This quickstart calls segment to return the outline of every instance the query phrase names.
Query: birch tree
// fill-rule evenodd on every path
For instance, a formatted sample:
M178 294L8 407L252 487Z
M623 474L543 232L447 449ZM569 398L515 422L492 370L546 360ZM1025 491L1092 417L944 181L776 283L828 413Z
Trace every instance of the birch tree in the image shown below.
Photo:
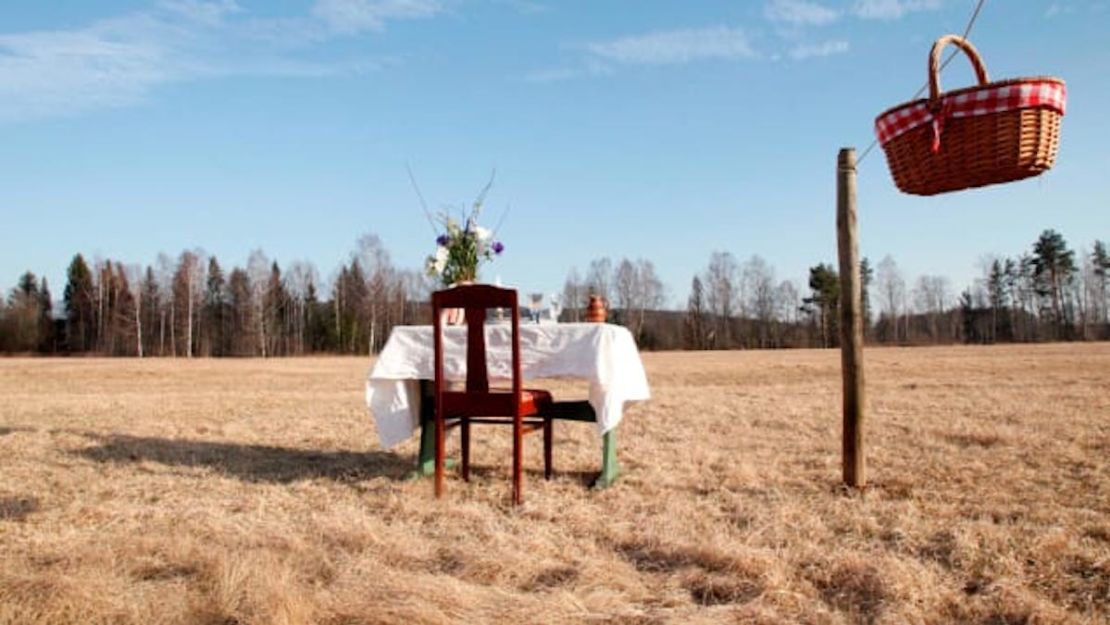
M607 257L603 257L591 261L587 271L586 280L586 284L590 293L600 296L608 305L612 299L612 278L613 272L611 260Z
M145 292L144 273L140 264L130 264L125 267L121 266L121 270L127 278L127 282L129 286L134 312L132 321L135 341L135 355L139 358L144 358L144 346L143 319L145 312Z
M890 329L892 342L899 342L898 329L898 322L900 309L905 299L905 282L894 259L888 253L880 262L877 268L876 284L879 296L881 311L880 315L888 320L885 326Z
M631 318L632 311L637 305L636 298L639 279L636 266L628 259L624 258L618 264L613 277L613 288L616 299L616 306L621 312L622 320L626 326L631 327Z
M255 352L264 358L268 356L268 334L267 321L268 313L265 309L267 287L269 283L271 268L269 259L261 249L253 250L248 259L246 272L250 287L251 299L253 332L256 338Z
M950 283L947 277L936 275L923 275L918 278L914 291L914 299L917 312L927 318L930 337L935 343L941 341L943 337L941 332L940 321L948 307L950 296Z
M367 319L367 353L372 354L377 352L384 343L389 311L388 300L394 272L389 254L379 237L373 234L363 234L356 242L355 257L364 273L366 281L366 296L364 303L367 309L364 314Z
M184 351L187 358L192 358L194 354L200 305L204 294L204 285L205 265L202 257L203 252L187 250L181 253L173 279L174 301L174 308L180 310L175 314L183 314Z
M635 269L635 273L637 280L635 291L635 297L637 317L635 323L635 335L639 343L643 334L646 311L660 309L664 303L666 298L664 285L657 274L653 263L646 259L637 259Z
M743 308L747 316L756 320L756 341L760 347L766 347L771 341L770 333L775 312L775 304L774 271L763 258L757 255L752 255L744 264L741 270L741 275L746 302Z
M570 321L577 322L581 321L581 317L582 311L587 307L586 296L586 289L576 267L572 267L568 273L564 282L561 298L565 310Z
M732 320L737 304L738 265L734 256L728 252L714 251L710 256L709 262L702 279L706 293L706 303L714 318L713 329L710 340L710 346L727 349L732 346Z

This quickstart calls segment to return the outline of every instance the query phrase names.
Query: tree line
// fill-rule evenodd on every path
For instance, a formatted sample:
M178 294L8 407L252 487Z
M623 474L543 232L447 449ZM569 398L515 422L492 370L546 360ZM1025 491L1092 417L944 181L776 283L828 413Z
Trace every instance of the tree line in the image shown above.
M395 268L378 236L361 236L349 260L336 269L326 294L318 271L310 262L296 261L283 268L259 249L251 253L245 266L226 270L216 257L199 250L184 250L175 260L165 255L144 267L107 259L89 260L77 253L69 264L60 309L56 309L46 280L25 272L0 309L0 351L87 354L110 356L283 356L316 353L368 354L379 351L393 325L417 322L431 288L421 272Z
M11 353L88 354L111 356L285 356L318 353L363 354L379 352L394 325L429 322L428 298L435 285L422 272L395 267L380 239L371 234L359 238L348 260L337 267L325 285L313 264L299 260L283 268L259 249L251 253L245 266L225 269L216 257L199 250L184 250L175 259L163 255L146 267L76 254L69 264L61 302L54 302L47 280L25 272L0 307L0 351ZM923 274L910 284L890 255L874 266L865 257L861 263L866 336L870 343L899 344L978 343L1110 339L1110 258L1104 241L1076 254L1057 231L1045 230L1023 254L985 259L980 276L957 295L946 277ZM838 346L839 277L832 263L812 265L804 288L791 280L776 280L774 268L758 255L741 262L730 251L713 251L704 269L693 276L684 309L666 310L667 292L650 259L591 260L583 275L574 267L568 272L560 297L563 321L581 321L590 294L600 295L609 303L610 321L627 326L644 349L737 349Z
M986 258L979 277L957 294L946 276L924 275L909 283L891 255L882 258L877 266L864 257L860 267L866 340L870 343L908 345L1110 339L1110 259L1105 242L1095 241L1089 250L1071 251L1062 235L1053 230L1044 230L1027 251L1012 257ZM793 281L776 279L774 268L756 254L741 262L729 251L713 251L704 269L693 276L684 311L654 310L665 297L651 261L623 259L615 265L607 258L592 260L584 278L572 268L564 284L564 301L580 301L583 293L597 293L611 302L614 321L630 326L642 348L652 349L744 349L839 346L839 272L830 262L810 266L804 288Z

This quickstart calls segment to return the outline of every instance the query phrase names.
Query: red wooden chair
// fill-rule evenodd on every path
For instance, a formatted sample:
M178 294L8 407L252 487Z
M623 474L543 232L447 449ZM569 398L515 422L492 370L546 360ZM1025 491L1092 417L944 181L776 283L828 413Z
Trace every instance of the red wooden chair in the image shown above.
M463 479L469 481L470 424L507 424L513 427L513 503L519 505L522 500L522 457L523 435L541 429L544 434L544 479L551 479L552 418L538 415L552 404L551 393L541 390L523 389L522 382L519 328L520 324L517 291L488 285L476 284L460 286L432 293L434 337L435 451L435 496L441 498L444 487L445 437L448 427L460 426L461 430L462 462L461 470ZM508 308L511 314L512 342L512 376L510 389L494 389L489 386L484 328L488 308ZM444 310L451 308L464 309L467 332L467 377L464 391L449 389L444 374L443 324Z

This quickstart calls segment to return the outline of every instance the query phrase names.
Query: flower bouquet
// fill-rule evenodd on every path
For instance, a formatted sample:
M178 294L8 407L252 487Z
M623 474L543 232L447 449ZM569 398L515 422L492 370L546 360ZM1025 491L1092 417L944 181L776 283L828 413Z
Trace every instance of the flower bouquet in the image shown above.
M436 237L437 248L434 254L429 256L426 261L426 272L431 277L439 277L444 286L449 287L461 284L471 283L477 280L479 263L489 261L504 251L504 245L499 241L494 240L494 233L487 229L478 225L478 218L481 211L481 200L475 202L470 212L462 214L460 221L445 213L441 213L439 221L445 231ZM447 312L447 323L454 326L464 322L464 310L454 309Z
M478 267L481 262L491 260L504 251L504 245L499 241L494 241L492 231L478 225L477 220L482 205L476 203L469 214L464 214L461 221L442 213L439 220L445 231L436 238L437 248L435 253L426 259L426 271L430 277L439 277L444 285L448 286L475 281L478 275Z

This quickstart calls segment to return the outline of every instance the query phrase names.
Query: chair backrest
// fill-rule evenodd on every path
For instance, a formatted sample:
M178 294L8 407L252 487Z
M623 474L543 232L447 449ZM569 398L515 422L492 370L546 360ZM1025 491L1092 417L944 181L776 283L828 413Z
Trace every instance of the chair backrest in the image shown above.
M482 284L462 285L432 293L434 337L434 368L437 409L447 416L513 416L520 405L522 385L520 350L518 296L516 290ZM486 356L485 325L487 310L492 308L508 308L511 315L512 339L512 393L490 393ZM464 309L467 332L467 375L465 392L448 391L443 368L444 350L443 338L444 310L451 308Z

